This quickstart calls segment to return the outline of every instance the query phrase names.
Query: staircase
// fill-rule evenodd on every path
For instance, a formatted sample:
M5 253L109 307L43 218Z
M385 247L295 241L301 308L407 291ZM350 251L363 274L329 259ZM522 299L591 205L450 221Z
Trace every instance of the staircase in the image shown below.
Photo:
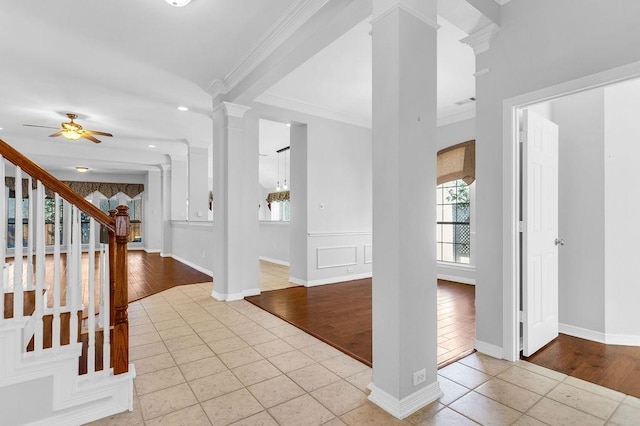
M0 182L5 182L0 188L0 256L4 265L4 273L0 274L0 415L1 425L79 425L133 408L133 381L135 370L128 360L127 238L129 233L129 219L126 206L120 206L107 215L0 139ZM89 216L89 225L83 227L82 214ZM104 239L104 244L97 241L99 228ZM7 246L9 241L15 242L12 249Z

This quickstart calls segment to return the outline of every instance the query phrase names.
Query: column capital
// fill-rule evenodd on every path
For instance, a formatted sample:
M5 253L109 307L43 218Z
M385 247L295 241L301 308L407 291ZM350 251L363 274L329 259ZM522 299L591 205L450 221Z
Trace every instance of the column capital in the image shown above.
M220 104L224 107L224 111L227 116L230 117L242 118L247 111L251 109L251 107L239 104L224 101Z
M429 10L429 2L425 2L420 0L374 0L373 9L373 14L371 22L372 25L389 14L398 9L400 9L412 15L423 22L437 30L441 27L437 22L436 10Z
M500 27L496 23L491 23L473 32L466 37L460 40L463 43L467 44L473 49L476 56L479 54L489 50L491 41L499 31Z

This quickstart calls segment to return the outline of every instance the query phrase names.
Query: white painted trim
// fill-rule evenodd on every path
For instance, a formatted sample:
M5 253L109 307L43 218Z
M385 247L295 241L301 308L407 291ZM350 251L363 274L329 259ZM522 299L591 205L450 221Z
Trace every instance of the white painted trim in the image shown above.
M280 265L289 266L290 266L290 263L288 261L280 260L268 257L263 256L259 256L259 259L264 261Z
M239 104L223 101L222 104L224 107L225 114L229 117L242 118L246 112L252 108L247 106Z
M415 9L407 4L401 1L396 1L396 2L372 18L371 23L373 25L388 15L396 10L402 10L410 14L419 20L436 30L440 29L440 25L434 20L426 16L419 11Z
M332 246L318 247L316 250L316 269L325 269L339 267L358 265L357 256L357 246L353 245L349 245L347 246ZM320 255L321 251L328 251L335 250L338 249L353 249L355 261L348 263L325 264L320 267Z
M243 292L228 294L219 293L213 289L212 294L212 295L216 300L221 301L225 301L229 302L232 301L243 300L245 296ZM254 295L252 294L247 294L250 295Z
M497 4L498 3L501 7L502 6L506 4L510 1L512 0L495 0Z
M260 288L255 288L253 289L243 290L242 295L243 293L243 298L245 297L259 295L261 294L261 292Z
M290 276L289 281L309 287L331 284L355 280L371 278L373 273L369 272L367 273L353 274L322 279L307 281L294 282Z
M466 111L437 118L437 127L445 126L462 121L470 119L475 118L476 114L475 105L474 108Z
M160 254L161 257L172 257L172 254L170 253L165 253L161 251Z
M469 45L473 49L476 56L480 54L489 50L491 42L500 29L500 27L494 23L490 23L484 27L474 32L468 36L460 40L463 43Z
M161 250L159 249L148 249L144 248L144 251L147 253L152 253L150 254L157 253L161 253Z
M213 227L213 221L195 221L175 220L171 220L170 223L171 228L176 227L183 228L196 227Z
M398 419L403 419L436 400L441 397L443 393L440 388L438 380L422 388L410 395L400 400L377 387L372 383L367 386L371 391L368 399Z
M208 86L209 93L214 97L219 94L226 93L234 88L237 84L248 76L261 63L268 57L297 31L304 23L321 9L322 9L329 0L298 0L293 3L253 46L248 52L224 79L221 84L215 80Z
M372 232L368 231L347 231L343 232L309 232L308 235L310 237L326 237L345 236L368 235L372 235Z
M373 260L373 248L372 244L365 244L364 247L364 264L372 264Z
M372 128L372 122L370 118L358 117L343 111L327 108L291 98L272 93L266 92L256 97L255 102L261 103L285 109L345 123L367 128Z
M479 70L474 73L473 76L477 78L484 75L488 74L490 72L490 68L485 68L480 70Z
M437 279L445 280L447 281L451 281L464 284L473 285L475 286L476 282L475 279L458 276L452 275L442 274L438 273L437 275Z
M606 338L605 333L595 331L561 323L559 323L559 332L571 336L593 341L601 343L606 343Z
M605 337L606 341L604 342L607 344L617 345L634 346L640 346L640 336L634 335L627 335L615 334L607 333Z
M479 352L497 359L504 359L504 352L503 348L495 345L480 341L476 339L474 344L474 348Z
M515 178L519 176L518 149L517 109L533 104L631 79L640 77L640 62L635 62L607 70L513 97L503 101L503 346L505 350L505 359L512 361L517 361L519 357L519 328L518 324L519 298L519 271L518 220L519 214L518 207L519 193L518 182Z
M175 255L170 255L173 259L178 261L190 267L210 276L213 277L213 273L211 270L207 269L187 260Z
M289 277L288 281L297 285L307 286L307 281L302 279L290 276Z

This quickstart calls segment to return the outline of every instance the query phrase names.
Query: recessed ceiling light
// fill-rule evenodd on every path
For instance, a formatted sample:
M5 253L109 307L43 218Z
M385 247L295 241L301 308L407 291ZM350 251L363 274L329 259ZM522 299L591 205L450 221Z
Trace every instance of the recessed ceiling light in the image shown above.
M74 168L76 169L76 171L80 173L84 173L88 172L89 168L87 167L82 166L78 166Z
M291 123L286 123L287 128L288 127L291 127Z
M2 126L1 128L0 126L0 130L3 130Z
M167 3L175 7L181 7L185 6L189 4L191 0L165 0Z
M147 146L150 148L156 148L156 145L150 144Z
M189 109L187 107L183 106L178 106L178 108L177 109L181 111L188 111Z

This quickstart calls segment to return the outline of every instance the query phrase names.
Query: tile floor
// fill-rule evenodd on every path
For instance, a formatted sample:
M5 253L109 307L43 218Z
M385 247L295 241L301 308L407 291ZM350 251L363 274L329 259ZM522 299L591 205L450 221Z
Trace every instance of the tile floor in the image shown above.
M289 282L289 276L290 270L289 266L281 265L266 261L260 259L259 264L259 285L261 291L266 291L275 290L297 286L296 284Z
M367 400L367 385L371 379L371 369L279 319L244 301L225 303L210 298L211 283L176 287L130 304L130 357L136 368L134 410L92 423L96 425L144 424L149 425L379 425L464 425L468 424L569 425L638 425L640 417L640 399L635 398L525 362L511 363L484 356L476 353L440 370L439 379L444 396L401 422Z

